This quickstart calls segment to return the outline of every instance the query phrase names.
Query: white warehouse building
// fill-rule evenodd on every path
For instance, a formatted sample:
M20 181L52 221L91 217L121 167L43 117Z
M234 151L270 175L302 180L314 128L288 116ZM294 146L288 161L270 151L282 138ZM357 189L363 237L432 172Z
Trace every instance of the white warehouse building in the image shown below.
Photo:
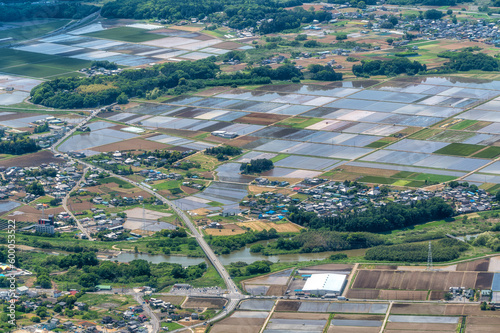
M326 294L332 294L341 295L346 284L346 275L340 274L312 274L307 280L302 290L305 294L306 293L322 296Z

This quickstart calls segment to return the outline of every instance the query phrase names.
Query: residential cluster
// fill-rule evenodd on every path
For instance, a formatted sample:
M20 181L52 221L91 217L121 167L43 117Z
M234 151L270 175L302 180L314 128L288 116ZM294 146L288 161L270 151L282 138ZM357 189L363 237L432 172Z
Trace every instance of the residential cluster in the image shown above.
M438 191L427 191L422 189L398 191L393 191L383 187L367 188L358 184L341 183L319 178L306 178L302 183L291 186L292 190L303 195L308 195L304 201L280 193L266 192L255 195L248 199L241 202L241 206L248 208L246 212L264 219L278 220L288 213L285 207L290 204L294 204L297 208L309 212L313 212L323 216L335 215L356 208L361 209L370 202L376 206L383 205L389 196L393 202L405 204L420 200L425 200L435 197L441 197L453 207L460 214L490 210L498 206L494 195L489 194L483 189L468 186L468 184L459 185L454 187L448 187ZM260 185L272 185L270 181L266 181L262 178L258 178L254 181Z

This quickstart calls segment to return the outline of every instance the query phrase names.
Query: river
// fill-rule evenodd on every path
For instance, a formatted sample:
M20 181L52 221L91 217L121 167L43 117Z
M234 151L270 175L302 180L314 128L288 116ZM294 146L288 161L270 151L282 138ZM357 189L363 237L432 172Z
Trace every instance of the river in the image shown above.
M340 252L345 253L349 256L362 256L366 250L364 249L331 252L311 253L285 254L268 256L258 253L250 253L250 247L252 244L226 255L219 255L219 259L224 265L228 265L233 262L242 261L248 263L250 263L261 260L268 260L274 262L297 262L319 260L327 259L331 254L340 253ZM135 259L143 259L153 263L159 263L163 262L176 263L186 266L195 265L203 262L207 262L206 258L199 258L182 256L178 256L158 254L152 255L147 253L139 254L125 252L110 260L117 260L120 262L129 262ZM264 244L268 241L265 241L261 244Z

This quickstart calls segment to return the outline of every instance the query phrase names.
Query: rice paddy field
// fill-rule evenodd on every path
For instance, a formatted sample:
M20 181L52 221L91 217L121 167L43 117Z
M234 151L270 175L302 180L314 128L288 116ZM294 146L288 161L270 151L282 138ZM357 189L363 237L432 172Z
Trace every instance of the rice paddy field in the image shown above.
M488 105L495 102L500 94L500 82L483 80L442 77L397 78L384 82L369 80L335 82L324 85L269 85L248 90L243 88L220 90L210 94L178 96L158 103L135 103L120 112L107 113L101 121L93 123L92 132L70 138L60 148L65 151L80 151L91 154L131 144L138 148L145 147L200 151L223 143L243 148L244 154L233 161L216 165L215 169L218 179L238 185L229 195L221 196L217 183L211 184L208 189L194 197L182 198L180 202L190 209L207 208L212 201L232 206L244 197L246 187L255 177L239 174L240 163L259 158L273 159L276 167L261 176L297 182L305 178L324 177L341 181L347 179L373 184L386 184L401 187L420 187L430 183L445 182L460 178L476 184L493 183L500 180L500 162L494 160L500 156L500 122L464 119L463 115L473 112L478 108L496 108ZM210 134L214 131L236 132L239 136L233 139L223 139Z
M127 67L132 67L161 62L167 60L197 60L226 53L233 49L246 48L242 44L225 42L217 38L196 32L168 29L158 25L136 23L125 26L96 23L72 31L64 30L58 34L53 34L48 37L40 37L45 33L67 24L67 19L26 27L15 27L0 31L0 40L3 33L13 38L17 41L28 40L14 45L10 48L3 49L0 59L0 73L12 74L37 78L46 78L71 74L76 75L77 70L88 67L91 61L98 60L106 60Z
M71 138L62 145L63 151L80 151L91 154L132 145L151 149L172 148L184 151L199 151L223 143L242 147L249 156L269 156L275 160L276 168L263 175L272 179L300 180L304 178L327 177L337 180L357 180L368 183L410 187L419 187L429 183L448 181L466 176L468 181L479 184L494 182L500 175L500 162L490 163L500 156L500 81L440 76L400 77L387 80L359 80L314 84L277 84L258 87L217 89L167 99L157 103L135 103L123 111L107 115L108 120L125 127L111 127ZM0 56L0 72L13 76L29 76L43 79L61 75L74 74L94 60L107 60L123 66L139 66L167 60L194 60L225 53L232 49L245 49L244 44L230 43L198 31L185 31L152 24L106 25L95 23L79 29L25 42L4 50ZM254 178L241 176L237 167L241 160L218 166L216 172L219 179L247 185ZM28 96L23 93L0 93L0 105L10 105L22 102ZM207 204L201 201L236 202L230 198L217 198L211 194L186 203L194 207ZM238 138L227 139L211 136L212 131L237 132Z

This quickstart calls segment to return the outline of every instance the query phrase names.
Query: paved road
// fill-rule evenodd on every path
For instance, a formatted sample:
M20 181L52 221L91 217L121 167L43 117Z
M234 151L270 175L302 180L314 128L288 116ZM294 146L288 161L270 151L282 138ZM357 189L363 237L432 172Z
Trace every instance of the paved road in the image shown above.
M152 310L148 303L145 302L141 294L139 293L133 293L133 296L136 301L143 306L146 315L150 317L150 323L152 327L152 332L154 333L159 332L160 328L160 321L156 315Z
M75 222L76 222L77 226L82 233L86 235L88 240L92 241L94 240L91 236L87 229L83 227L83 226L77 218L73 215L72 211L68 208L67 204L67 200L69 199L71 191L69 191L62 201L62 206L66 212L68 212ZM83 170L83 174L79 181L77 183L73 188L73 189L77 189L81 183L85 178L85 174L86 174L88 168L84 168Z

